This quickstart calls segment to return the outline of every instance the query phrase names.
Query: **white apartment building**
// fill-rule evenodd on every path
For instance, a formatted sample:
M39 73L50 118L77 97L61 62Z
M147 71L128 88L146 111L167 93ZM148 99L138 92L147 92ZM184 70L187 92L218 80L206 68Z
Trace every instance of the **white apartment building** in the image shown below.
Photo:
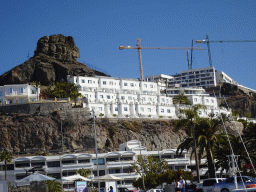
M175 109L171 97L167 97L163 94L160 93L160 87L158 83L154 82L141 81L134 79L121 79L110 77L101 76L91 77L68 76L68 81L74 83L79 86L80 90L79 92L85 97L87 98L87 103L83 105L91 110L94 109L96 116L104 115L104 117L111 118L115 117L122 118L128 117L133 118L145 117L156 118L160 116L164 118L176 118Z
M168 76L168 87L177 87L177 86L186 88L189 87L201 87L206 88L210 87L215 86L223 82L234 84L237 83L232 78L222 71L218 71L213 67L207 67L203 68L185 70L181 70L179 74ZM165 76L161 74L161 75L145 76L146 80L150 81L154 81L154 79L159 79L162 75L163 77Z
M68 81L76 84L79 86L80 92L83 96L87 98L87 103L84 103L84 107L86 107L90 110L94 110L96 117L119 118L162 118L166 119L170 118L175 119L179 116L178 109L181 106L173 105L172 97L182 93L189 98L192 105L199 104L205 105L207 108L203 112L199 112L201 117L208 117L207 115L211 113L218 114L223 113L230 115L231 111L224 109L220 109L218 106L217 99L209 96L202 87L177 88L175 87L166 89L168 97L166 94L161 94L161 82L141 81L134 79L121 79L110 77L100 76L92 77L68 76Z
M176 155L176 149L166 149L159 151L147 151L146 147L142 146L140 142L136 140L132 140L119 146L119 151L98 154L99 176L102 176L106 174L112 174L123 179L124 180L118 183L118 187L126 187L129 189L135 189L132 185L134 178L140 178L139 174L136 174L132 168L132 164L136 162L141 152L143 157L152 156L166 160L170 169L175 170L181 169L186 170L190 162L190 159L186 157L187 151L183 151L182 155ZM75 186L73 182L69 182L62 180L66 176L70 176L76 174L76 171L82 168L91 170L91 178L97 177L97 167L96 154L82 153L76 153L74 154L68 154L52 156L23 156L13 159L12 163L8 163L7 180L13 184L16 183L21 179L27 176L25 171L37 167L43 168L42 169L41 173L54 177L63 184L64 191L73 190ZM4 166L4 162L0 162L0 180L3 180L5 175ZM19 183L23 185L30 183Z
M12 85L8 85L0 86L0 105L12 104L19 103L23 103L32 102L36 101L40 93L40 88L38 88L38 92L37 94L37 90L34 86L26 84L14 84Z

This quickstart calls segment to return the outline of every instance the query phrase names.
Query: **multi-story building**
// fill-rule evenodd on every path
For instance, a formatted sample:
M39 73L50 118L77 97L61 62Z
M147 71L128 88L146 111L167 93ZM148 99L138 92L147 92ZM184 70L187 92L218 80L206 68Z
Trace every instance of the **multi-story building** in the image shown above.
M154 82L141 81L134 79L121 79L110 77L101 76L95 77L79 77L75 76L73 77L68 77L68 81L74 83L78 85L80 89L79 91L83 96L87 98L87 102L84 107L88 107L90 110L94 109L97 116L102 114L106 117L110 118L116 116L119 118L129 117L131 118L146 117L150 117L152 118L161 116L164 118L176 118L175 110L175 106L173 105L172 98L160 93L160 87L158 83Z
M0 105L10 104L21 103L32 102L36 101L38 97L40 92L40 88L36 89L34 86L26 84L11 84L13 85L8 85L0 86ZM38 89L38 94L37 92Z
M189 158L186 157L187 151L183 151L181 155L176 155L176 149L169 149L158 151L147 151L147 147L142 146L138 140L132 140L119 146L119 151L98 154L98 162L99 176L102 176L106 174L111 174L123 178L123 182L118 182L118 186L126 187L129 189L133 189L132 183L134 179L140 177L138 173L137 175L132 168L132 164L136 162L140 153L144 158L150 155L152 156L166 160L170 169L175 170L180 169L187 170L187 166L190 162ZM7 180L13 184L23 178L27 176L27 171L33 168L40 167L43 174L54 177L59 181L63 183L64 191L74 188L74 184L63 180L65 176L70 176L76 174L76 171L82 168L91 170L91 174L90 178L97 177L97 167L96 154L82 153L78 153L74 154L68 154L52 156L23 156L13 159L12 163L8 163ZM0 180L4 179L5 172L4 169L4 162L0 162ZM28 184L27 182L22 184Z
M160 117L165 119L169 118L176 119L178 115L178 108L181 106L173 105L172 97L182 93L188 97L192 105L199 104L205 105L208 108L198 114L203 117L208 117L203 114L208 114L212 113L217 114L223 113L230 115L231 112L224 109L220 111L217 103L217 99L209 96L202 87L177 88L175 87L166 89L165 91L161 90L163 88L160 80L156 82L146 81L141 81L133 79L121 79L110 77L101 76L93 77L68 76L68 81L77 84L79 87L79 91L83 96L87 98L87 102L83 105L91 110L94 109L96 116L103 116L109 118L117 117L118 118L137 118L141 117L146 118L156 118ZM154 80L157 78L152 76L150 80ZM208 101L215 101L213 102L206 102Z
M218 71L213 67L206 67L204 68L193 69L185 70L181 70L179 74L168 76L168 87L189 87L201 87L206 88L210 87L215 86L224 82L230 83L232 84L236 84L236 82L232 78L222 71ZM166 75L160 75L146 76L145 79L149 81L155 81L155 79L161 79L163 76L163 80Z

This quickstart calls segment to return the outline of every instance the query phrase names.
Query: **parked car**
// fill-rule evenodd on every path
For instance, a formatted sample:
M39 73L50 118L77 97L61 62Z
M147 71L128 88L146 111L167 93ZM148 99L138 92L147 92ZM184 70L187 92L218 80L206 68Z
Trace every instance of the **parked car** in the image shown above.
M164 192L164 190L162 189L149 189L151 190L147 190L147 192Z
M118 187L118 192L129 192L129 190L125 187Z
M203 192L212 192L214 187L215 182L216 183L219 183L224 180L226 179L224 178L207 178L209 179L205 179L203 182L203 187L202 185Z
M193 192L196 188L196 184L187 184L186 188L186 192Z
M193 192L203 192L202 185L203 187L203 183L200 183L196 184L196 187Z
M230 192L234 190L235 188L234 177L229 177L223 181L214 185L214 192ZM238 188L246 188L246 185L255 184L256 184L256 179L252 178L248 176L243 176L241 177L237 177L237 182Z

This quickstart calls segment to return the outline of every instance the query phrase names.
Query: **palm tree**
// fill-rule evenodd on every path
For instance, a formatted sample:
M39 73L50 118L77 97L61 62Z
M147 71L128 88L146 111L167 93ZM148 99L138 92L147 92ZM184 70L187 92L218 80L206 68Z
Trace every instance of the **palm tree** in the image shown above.
M64 93L63 84L59 82L56 82L54 86L54 90L53 93L56 97L61 98L65 97L64 96Z
M5 165L5 181L7 178L7 162L10 163L12 162L12 153L10 153L7 151L3 151L0 155L0 161L4 161Z
M184 115L185 116L180 116L180 118L175 124L175 129L176 131L180 129L181 128L186 128L187 134L193 138L191 141L186 141L189 143L193 142L193 148L191 156L191 158L193 153L195 156L197 176L198 182L200 182L199 168L199 164L197 155L197 151L195 135L194 122L195 122L199 119L198 110L201 109L205 109L205 106L201 105L202 104L197 104L188 109L180 109L180 113ZM179 152L182 153L183 149ZM177 148L177 154L179 150Z
M174 97L173 102L176 104L185 104L190 105L190 103L188 99L184 94L185 93L183 93L179 94L179 95Z
M48 191L51 192L62 192L62 186L61 182L54 180L48 180L50 181L45 181L45 182L48 186Z
M34 81L33 83L35 88L36 88L37 97L37 101L39 101L39 96L38 91L41 84L40 85L40 81Z

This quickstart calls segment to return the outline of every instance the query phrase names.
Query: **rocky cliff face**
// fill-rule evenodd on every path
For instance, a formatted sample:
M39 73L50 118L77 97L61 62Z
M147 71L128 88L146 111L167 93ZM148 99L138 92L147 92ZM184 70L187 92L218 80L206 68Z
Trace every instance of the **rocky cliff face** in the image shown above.
M79 49L76 46L74 42L73 37L68 37L61 35L44 36L38 40L37 47L34 53L34 56L22 64L17 66L9 71L0 76L0 86L11 84L22 84L31 83L35 81L40 81L41 84L46 86L53 85L57 82L67 82L67 75L93 76L97 75L106 76L106 74L89 68L85 65L75 60L80 57Z
M251 91L228 83L225 83L221 86L220 86L212 88L208 88L206 91L210 93L213 97L214 96L214 92L216 96L220 96L218 99L219 106L228 107L233 110L237 110L239 111L239 115L240 117L244 117L246 112L251 112L251 117L254 118L256 117L256 93L255 93ZM222 97L225 96L225 98Z
M7 115L2 114L0 117L0 149L6 149L13 150L16 152L30 152L33 154L37 151L61 151L61 126L63 131L64 148L65 152L93 152L95 148L94 143L94 135L93 122L88 113L89 112L81 113L81 109L77 111L74 110L64 114L62 111L56 111L49 115L21 115L17 114ZM135 120L122 120L114 119L110 120L102 118L104 119L96 119L97 147L98 145L99 152L104 152L118 150L119 145L130 140L140 140L143 146L146 146L148 150L152 150L176 148L186 136L185 131L174 132L174 120L161 120L161 124L159 120L143 120L139 119ZM236 122L237 126L233 123L225 123L230 133L237 128L242 131L242 123Z

